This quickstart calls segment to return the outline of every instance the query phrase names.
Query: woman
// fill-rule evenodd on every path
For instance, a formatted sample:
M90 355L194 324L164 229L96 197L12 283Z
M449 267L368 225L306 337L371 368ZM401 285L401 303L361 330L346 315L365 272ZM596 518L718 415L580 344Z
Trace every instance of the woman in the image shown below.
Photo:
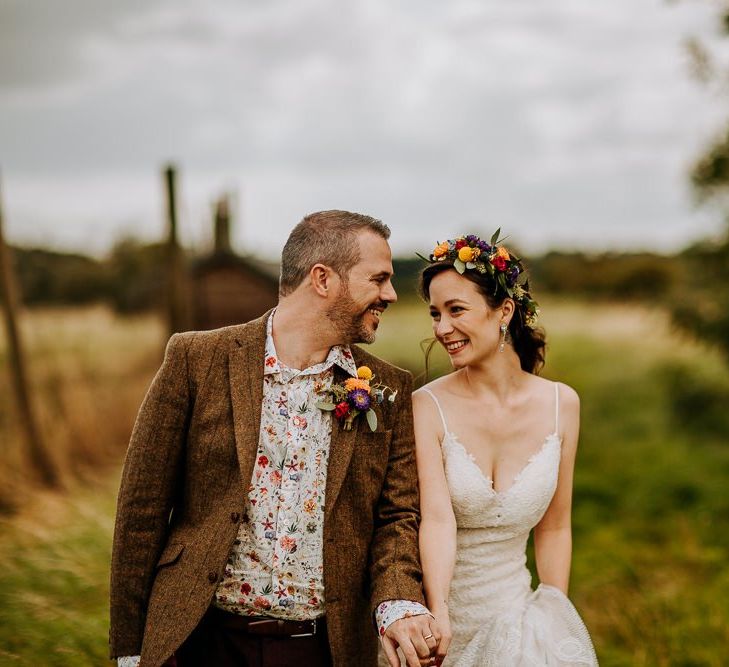
M489 244L473 235L438 244L421 276L422 295L429 303L435 337L448 353L454 372L432 382L414 394L415 429L421 500L420 548L428 606L436 618L440 631L437 662L447 653L446 664L461 667L488 665L597 665L597 660L587 630L566 596L570 570L572 481L579 426L579 398L572 388L540 378L537 374L544 362L544 336L536 326L537 309L521 262L498 244L498 231ZM533 528L539 587L533 592L525 552L528 536Z

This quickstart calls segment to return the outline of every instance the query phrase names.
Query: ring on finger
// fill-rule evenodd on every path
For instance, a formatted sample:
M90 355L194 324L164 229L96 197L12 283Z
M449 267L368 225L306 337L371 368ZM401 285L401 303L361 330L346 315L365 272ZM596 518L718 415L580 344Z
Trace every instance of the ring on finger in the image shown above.
M422 638L427 641L427 640L432 638L435 636L432 633L427 635Z

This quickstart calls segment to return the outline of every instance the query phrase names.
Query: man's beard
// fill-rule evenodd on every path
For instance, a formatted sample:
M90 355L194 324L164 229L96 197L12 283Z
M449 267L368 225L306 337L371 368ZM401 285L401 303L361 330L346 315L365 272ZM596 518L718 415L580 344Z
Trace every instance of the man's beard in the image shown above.
M370 344L376 341L376 332L365 325L363 319L368 310L376 305L383 309L388 305L383 303L372 304L364 311L360 311L358 306L352 298L347 286L344 286L336 304L331 305L324 313L337 331L341 344L365 343Z

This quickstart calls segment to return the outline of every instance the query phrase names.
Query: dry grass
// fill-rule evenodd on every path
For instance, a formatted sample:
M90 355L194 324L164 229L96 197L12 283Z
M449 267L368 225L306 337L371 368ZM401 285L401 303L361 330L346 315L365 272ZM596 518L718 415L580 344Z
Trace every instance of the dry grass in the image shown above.
M118 461L128 439L136 410L161 356L163 337L160 321L150 316L120 320L104 307L79 310L46 310L26 312L20 322L32 394L44 442L49 456L67 487L76 480L96 477L99 465ZM10 390L10 380L6 360L6 343L3 337L0 341L0 396L6 397L0 403L0 510L15 508L24 501L28 488L32 486L33 472L29 468Z

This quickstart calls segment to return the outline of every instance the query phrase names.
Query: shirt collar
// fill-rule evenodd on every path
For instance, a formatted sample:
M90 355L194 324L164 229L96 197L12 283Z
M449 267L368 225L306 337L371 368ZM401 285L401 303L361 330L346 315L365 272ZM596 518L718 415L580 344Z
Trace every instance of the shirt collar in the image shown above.
M322 373L336 364L351 376L357 377L357 368L350 347L346 345L336 345L331 347L325 360L319 363L302 370L290 368L278 359L272 333L272 325L275 312L275 308L267 320L264 362L264 375L269 375L277 373L281 374L285 382L299 375L312 375Z

